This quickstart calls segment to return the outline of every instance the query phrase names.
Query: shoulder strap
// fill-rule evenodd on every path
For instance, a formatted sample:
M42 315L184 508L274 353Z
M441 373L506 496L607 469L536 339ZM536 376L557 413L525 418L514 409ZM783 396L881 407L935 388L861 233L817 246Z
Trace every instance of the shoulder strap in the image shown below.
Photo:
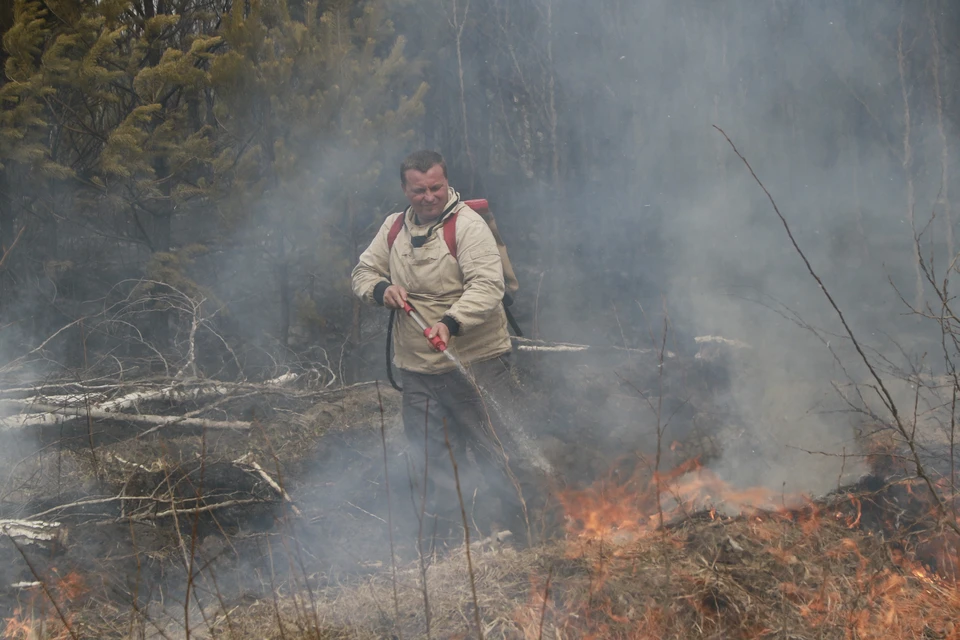
M456 260L458 256L456 237L456 222L459 211L455 211L444 223L443 228L444 239L451 254ZM489 205L487 199L475 199L471 200L461 201L466 205L475 211L481 214L488 211Z
M476 212L482 215L489 211L489 204L487 199L473 199L469 200L463 201L464 203Z
M443 228L443 233L444 239L450 253L454 259L457 259L456 223L459 211L455 211L444 221Z
M388 251L391 250L403 226L406 211L400 213L395 220L388 233L387 239L388 247Z

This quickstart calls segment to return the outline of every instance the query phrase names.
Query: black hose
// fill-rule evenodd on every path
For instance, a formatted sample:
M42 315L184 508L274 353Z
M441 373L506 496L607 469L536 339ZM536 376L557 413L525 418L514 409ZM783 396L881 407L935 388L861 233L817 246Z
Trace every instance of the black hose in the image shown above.
M523 337L523 334L519 325L509 308L510 304L512 304L512 298L510 298L509 294L505 294L503 302L503 306L508 323L517 337Z
M394 389L402 393L402 389L395 380L392 367L392 334L396 313L396 309L392 309L389 316L386 340L386 367L388 379Z

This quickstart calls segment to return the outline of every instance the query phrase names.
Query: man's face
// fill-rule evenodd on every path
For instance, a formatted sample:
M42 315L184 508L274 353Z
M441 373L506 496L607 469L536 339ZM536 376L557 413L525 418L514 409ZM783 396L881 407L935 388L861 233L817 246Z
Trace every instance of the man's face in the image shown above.
M442 166L438 164L423 172L411 169L406 171L403 190L414 211L421 223L430 222L438 218L443 212L448 199L448 182L444 174Z

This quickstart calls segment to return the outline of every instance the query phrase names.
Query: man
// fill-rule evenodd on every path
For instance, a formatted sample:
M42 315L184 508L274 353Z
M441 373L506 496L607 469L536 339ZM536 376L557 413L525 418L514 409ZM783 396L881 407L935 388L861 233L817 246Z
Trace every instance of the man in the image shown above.
M515 533L526 517L522 497L528 476L522 461L508 458L514 443L497 404L483 397L503 399L512 392L509 362L511 343L503 307L504 277L500 252L492 232L482 217L460 201L459 195L448 184L446 165L440 153L419 150L406 158L400 166L401 186L410 206L404 211L388 217L352 272L353 292L365 301L398 310L408 301L431 326L429 338L438 336L469 371L474 380L462 374L450 360L434 349L413 320L402 312L396 314L394 363L401 373L403 425L410 445L414 479L427 502L426 511L453 528L462 522L450 454L451 448L457 463L464 506L470 515L476 490L480 518L472 517L483 530L497 525L510 527ZM455 213L456 258L452 255L444 238L443 223ZM493 497L499 498L502 514L483 518ZM480 469L470 472L466 452L469 446ZM401 215L404 221L390 246L390 232Z

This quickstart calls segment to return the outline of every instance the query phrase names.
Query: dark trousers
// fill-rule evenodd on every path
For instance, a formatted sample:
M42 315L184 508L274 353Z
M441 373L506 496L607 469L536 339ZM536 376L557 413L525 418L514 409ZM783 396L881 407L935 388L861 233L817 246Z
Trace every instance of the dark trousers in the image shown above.
M417 498L426 498L425 510L457 524L461 522L460 507L450 455L451 450L456 461L462 499L469 521L478 520L476 524L483 529L492 526L492 519L502 526L516 528L523 519L523 504L531 499L533 471L517 443L511 413L517 396L508 354L468 366L472 380L459 371L437 374L426 374L402 371L403 402L402 417L410 448L411 474ZM500 513L491 505L499 500ZM467 449L473 454L474 464L468 458Z

